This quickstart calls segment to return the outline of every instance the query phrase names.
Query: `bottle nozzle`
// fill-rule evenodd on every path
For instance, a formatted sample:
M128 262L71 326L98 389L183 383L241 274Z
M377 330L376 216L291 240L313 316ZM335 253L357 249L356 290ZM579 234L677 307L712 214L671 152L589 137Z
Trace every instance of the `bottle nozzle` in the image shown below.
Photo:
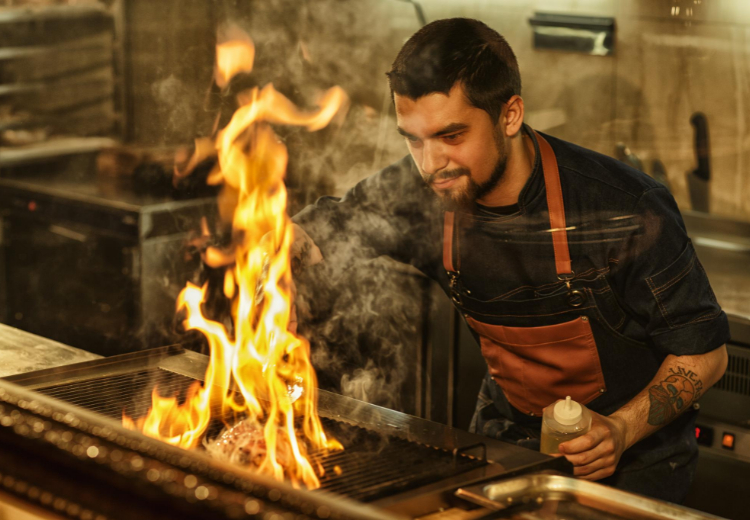
M565 425L569 425L577 423L580 419L582 415L582 408L580 404L572 400L571 396L566 396L565 400L561 401L558 401L553 410L554 419L558 422Z

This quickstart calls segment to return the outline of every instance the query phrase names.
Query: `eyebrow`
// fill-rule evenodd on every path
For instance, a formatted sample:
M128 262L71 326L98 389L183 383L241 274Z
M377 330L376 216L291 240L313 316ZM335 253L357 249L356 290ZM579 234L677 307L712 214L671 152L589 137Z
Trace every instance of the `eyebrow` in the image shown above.
M468 125L464 123L452 123L434 133L429 137L438 137L464 130L468 128ZM397 128L398 133L405 137L416 138L411 134L410 134L404 130L400 127Z

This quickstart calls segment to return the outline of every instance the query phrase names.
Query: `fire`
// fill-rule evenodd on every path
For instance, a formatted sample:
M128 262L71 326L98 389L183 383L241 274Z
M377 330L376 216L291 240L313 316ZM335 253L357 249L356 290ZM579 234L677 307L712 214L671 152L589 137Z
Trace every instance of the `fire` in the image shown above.
M172 397L161 397L154 389L152 407L147 416L136 421L123 417L123 425L174 445L190 449L200 444L212 418L219 418L229 425L240 418L263 432L264 454L257 466L260 471L311 488L320 487L319 479L307 457L309 449L343 449L337 441L326 436L317 413L317 381L309 356L309 343L288 330L291 316L292 286L289 250L294 237L291 224L286 212L287 194L284 183L288 152L269 124L298 125L313 131L326 127L347 101L345 93L338 87L331 88L319 99L319 110L302 112L269 84L262 89L254 88L237 96L240 106L227 126L217 134L210 147L202 140L189 164L194 165L210 153L217 155L218 163L208 182L224 185L219 201L221 215L232 223L234 242L231 251L208 248L204 260L212 266L226 266L224 293L232 302L232 332L223 324L206 318L201 311L207 290L188 283L178 297L177 310L186 312L185 327L203 332L210 346L210 359L203 385L195 383L182 406ZM218 46L216 84L226 85L236 73L250 71L255 50L249 38L239 38ZM291 452L294 460L283 457L283 466L278 455Z
M252 41L248 38L243 38L241 34L239 39L233 40L217 45L216 52L216 61L215 80L218 86L222 88L228 84L232 77L241 72L249 72L252 70L255 54L255 49Z

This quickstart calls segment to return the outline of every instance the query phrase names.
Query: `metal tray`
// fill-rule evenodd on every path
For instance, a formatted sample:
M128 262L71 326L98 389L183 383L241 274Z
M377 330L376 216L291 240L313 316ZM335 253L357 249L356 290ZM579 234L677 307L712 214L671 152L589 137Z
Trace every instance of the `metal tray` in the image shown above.
M495 511L492 518L522 518L526 520L579 520L621 520L625 519L642 520L717 520L719 517L666 502L615 489L601 484L558 475L537 474L463 488L456 491L457 496Z

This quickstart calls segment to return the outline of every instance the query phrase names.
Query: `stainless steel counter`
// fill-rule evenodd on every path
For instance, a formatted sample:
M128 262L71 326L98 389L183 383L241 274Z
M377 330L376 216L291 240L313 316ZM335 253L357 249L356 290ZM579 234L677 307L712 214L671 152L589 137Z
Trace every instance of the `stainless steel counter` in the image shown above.
M706 270L719 303L728 315L737 317L742 321L750 320L750 224L700 212L684 211L683 216L689 234L692 240L700 260Z
M0 323L0 377L2 377L83 362L102 358L101 356L56 342Z

